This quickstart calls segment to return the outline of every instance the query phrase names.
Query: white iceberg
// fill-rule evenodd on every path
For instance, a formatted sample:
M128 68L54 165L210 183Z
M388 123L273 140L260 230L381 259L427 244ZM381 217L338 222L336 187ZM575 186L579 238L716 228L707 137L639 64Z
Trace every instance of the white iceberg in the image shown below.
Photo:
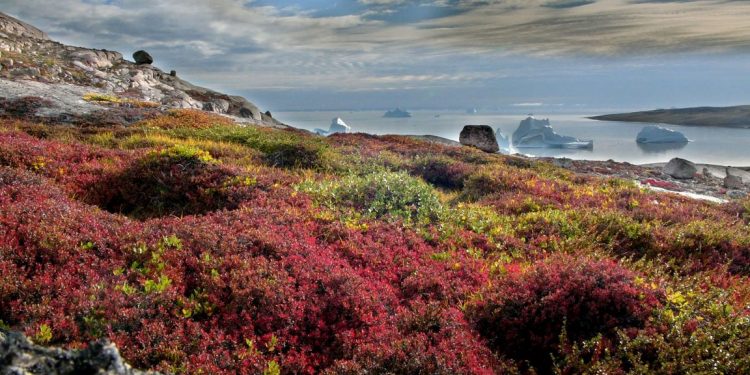
M497 142L501 150L501 152L506 152L506 153L510 152L510 141L508 137L498 128L495 133L495 136L497 140Z
M539 120L530 116L520 122L519 128L512 134L512 146L519 148L558 148L581 149L589 149L593 148L593 141L585 141L569 136L565 136L555 133L550 124L549 119Z
M660 126L650 125L643 128L638 134L636 138L636 143L686 143L690 141L685 135L677 131Z
M326 136L337 133L349 133L352 131L351 127L346 124L340 117L335 117L332 121L328 131L318 128L314 129L314 132L322 136Z

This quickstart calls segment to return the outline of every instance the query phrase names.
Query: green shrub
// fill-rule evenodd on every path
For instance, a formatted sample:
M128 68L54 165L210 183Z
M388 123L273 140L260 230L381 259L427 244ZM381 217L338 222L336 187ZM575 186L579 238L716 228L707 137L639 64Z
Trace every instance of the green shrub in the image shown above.
M341 207L349 207L360 211L368 217L377 218L388 216L403 219L408 222L417 223L435 222L440 216L442 209L442 205L432 187L422 180L411 176L404 172L377 172L368 175L347 177L341 180L321 183L311 182L301 184L299 189L315 196L320 203L333 209Z
M263 152L266 165L283 168L328 169L332 156L328 145L322 140L307 136L297 131L269 129L253 127L220 126L203 129L191 129L179 128L170 130L166 132L168 136L185 139L189 138L239 144Z

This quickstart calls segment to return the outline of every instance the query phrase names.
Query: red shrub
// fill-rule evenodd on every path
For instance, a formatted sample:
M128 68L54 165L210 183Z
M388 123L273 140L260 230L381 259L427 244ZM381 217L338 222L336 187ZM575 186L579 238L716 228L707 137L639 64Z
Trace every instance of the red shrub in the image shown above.
M435 156L418 159L412 169L413 173L420 176L428 182L440 187L451 189L459 189L463 188L465 179L477 168L465 162L456 161L446 157Z
M563 255L535 263L527 270L509 274L497 280L483 292L483 298L469 306L468 315L478 331L488 339L491 348L514 359L528 361L534 368L546 370L550 364L550 355L555 352L564 328L571 340L584 340L600 334L611 337L615 329L639 328L643 326L654 308L659 305L662 293L638 284L633 273L609 260L600 261Z
M251 177L240 177L230 169L213 163L209 154L205 151L183 147L153 151L124 169L90 184L85 195L87 201L100 206L108 211L140 218L156 217L170 215L199 214L223 208L233 209L252 192L257 181Z

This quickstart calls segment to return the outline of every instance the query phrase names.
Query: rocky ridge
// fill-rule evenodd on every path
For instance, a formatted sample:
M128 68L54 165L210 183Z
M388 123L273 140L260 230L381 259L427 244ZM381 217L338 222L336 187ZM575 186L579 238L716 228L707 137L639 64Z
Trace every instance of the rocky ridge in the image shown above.
M75 91L102 94L155 104L163 108L192 108L235 117L239 121L264 126L285 127L285 125L260 111L256 106L242 97L229 95L191 84L174 74L166 73L148 63L137 64L127 60L119 52L70 46L51 40L41 30L0 12L0 92L0 96L10 99L28 96L38 96L51 101L46 111L40 111L39 115L59 117L67 112L87 113L93 109L86 106L79 93L60 92L59 87L74 86L81 88ZM11 90L6 88L13 85L9 81L32 87L27 91L20 89ZM105 105L97 110L108 110Z
M125 363L116 347L108 341L98 341L90 343L87 348L80 350L66 350L58 348L50 348L36 345L20 333L0 329L0 374L42 374L46 375L69 374L129 375L154 375L158 373L135 370Z

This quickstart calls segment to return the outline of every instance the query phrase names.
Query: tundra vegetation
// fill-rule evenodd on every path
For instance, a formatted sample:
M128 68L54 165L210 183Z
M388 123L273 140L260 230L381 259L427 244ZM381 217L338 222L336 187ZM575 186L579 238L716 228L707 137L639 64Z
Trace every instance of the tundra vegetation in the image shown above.
M126 127L41 125L24 120L0 119L0 326L22 331L39 343L77 348L96 338L110 338L135 367L174 373L234 374L325 373L333 374L652 373L742 373L750 370L750 229L750 200L720 205L645 191L627 181L577 175L547 163L424 142L406 137L340 133L324 139L299 131L237 126L218 116L190 110L174 110Z

